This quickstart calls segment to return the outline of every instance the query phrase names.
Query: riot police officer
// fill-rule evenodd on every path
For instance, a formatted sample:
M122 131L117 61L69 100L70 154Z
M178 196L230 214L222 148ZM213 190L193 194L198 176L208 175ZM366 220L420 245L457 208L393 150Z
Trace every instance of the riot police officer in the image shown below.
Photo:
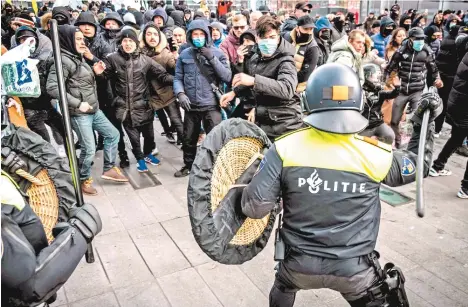
M280 261L274 284L270 293L270 306L293 306L296 292L301 289L328 288L339 291L352 307L376 306L409 307L404 288L404 278L402 272L392 264L386 264L382 270L378 261L378 253L374 250L378 234L381 210L379 196L380 183L392 186L403 185L415 181L421 116L429 108L431 117L425 154L424 173L428 174L432 154L433 140L433 120L441 111L440 98L435 94L425 93L415 113L414 132L407 150L392 152L392 146L376 140L358 135L369 123L360 113L364 105L359 78L349 67L335 63L321 66L309 78L306 90L307 102L310 113L303 119L308 127L285 135L277 139L266 153L252 181L244 188L242 196L242 211L247 217L259 219L265 216L276 206L280 193L283 200L283 222L277 244L284 243L285 255L274 255Z

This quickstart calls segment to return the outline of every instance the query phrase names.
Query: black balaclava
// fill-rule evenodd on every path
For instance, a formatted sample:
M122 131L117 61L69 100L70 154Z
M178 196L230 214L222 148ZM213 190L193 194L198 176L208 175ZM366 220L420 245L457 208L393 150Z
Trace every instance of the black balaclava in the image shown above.
M75 33L80 31L77 27L69 25L62 25L58 27L59 41L61 49L63 49L75 55L80 56L82 55L77 51L75 41Z
M299 43L303 43L308 42L313 34L307 34L300 32L299 28L297 28L296 31L296 42Z

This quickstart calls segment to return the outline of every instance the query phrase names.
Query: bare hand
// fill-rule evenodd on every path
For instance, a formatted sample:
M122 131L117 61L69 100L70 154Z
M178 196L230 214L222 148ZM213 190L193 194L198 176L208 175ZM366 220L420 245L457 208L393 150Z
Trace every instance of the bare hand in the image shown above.
M248 53L248 51L246 47L247 46L242 45L237 49L238 61L240 63L242 63L246 54Z
M94 59L94 55L91 52L87 46L86 49L86 50L83 55L84 55L85 58L91 61Z
M106 67L104 63L105 62L100 61L98 62L97 63L93 65L93 69L96 75L100 75L101 74L105 71Z
M253 86L255 82L255 78L249 75L243 73L239 73L234 76L232 84L234 88L235 87L242 85L247 86Z
M235 97L235 95L234 90L223 95L222 96L220 100L220 104L223 108L228 106L228 105Z
M88 111L93 109L89 104L88 102L82 102L79 107L79 109L82 113L86 113Z
M251 108L253 109L248 113L246 113L247 119L247 121L254 123L255 123L255 108Z
M442 88L444 85L441 79L436 79L434 83L434 86L437 88Z

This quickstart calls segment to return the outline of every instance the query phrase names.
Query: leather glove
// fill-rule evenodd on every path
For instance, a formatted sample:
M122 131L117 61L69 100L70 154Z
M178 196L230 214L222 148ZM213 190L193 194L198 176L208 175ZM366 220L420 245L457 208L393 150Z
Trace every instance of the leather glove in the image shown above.
M190 101L188 97L184 94L186 93L179 93L177 97L181 107L186 111L190 111L191 109Z
M200 53L209 61L213 59L214 57L213 53L211 49L206 47L203 47L200 49Z
M441 114L443 109L442 100L432 87L429 92L422 94L421 99L415 112L411 120L415 123L421 124L423 116L426 110L430 110L430 116L429 121L431 122Z
M93 205L89 204L86 204L81 207L75 207L71 209L69 213L70 219L69 221L71 225L79 230L82 234L88 243L102 230L102 224L99 213Z
M18 169L22 169L27 171L27 166L25 162L19 157L17 156L16 152L7 147L2 147L1 152L1 164L3 168L6 168L6 171L13 175Z

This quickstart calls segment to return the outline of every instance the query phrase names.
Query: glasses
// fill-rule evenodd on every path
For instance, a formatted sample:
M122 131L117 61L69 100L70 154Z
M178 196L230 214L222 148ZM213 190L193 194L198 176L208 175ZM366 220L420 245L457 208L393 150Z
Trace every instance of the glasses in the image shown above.
M303 9L301 10L305 13L310 13L311 11L307 9Z
M242 25L244 26L233 26L233 29L237 31L238 30L244 30L246 27L246 25Z

